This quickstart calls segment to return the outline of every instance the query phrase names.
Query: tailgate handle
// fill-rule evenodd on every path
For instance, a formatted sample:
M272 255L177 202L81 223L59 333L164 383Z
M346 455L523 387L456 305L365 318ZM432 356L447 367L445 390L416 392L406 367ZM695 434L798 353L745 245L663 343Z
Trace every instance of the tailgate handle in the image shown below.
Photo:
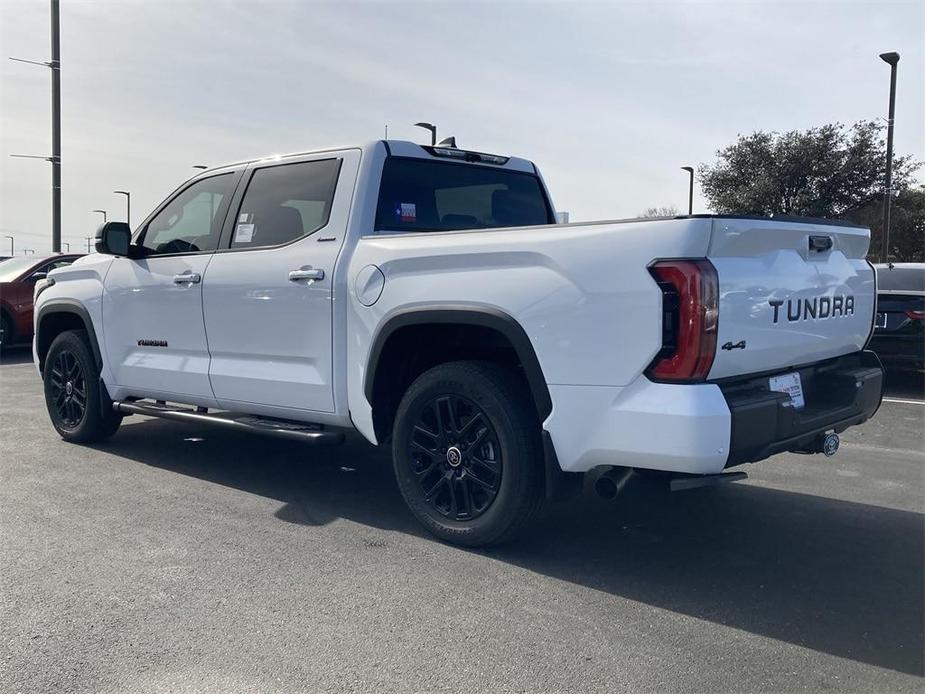
M833 245L833 241L830 236L822 235L809 235L809 248L810 252L822 252L830 250Z

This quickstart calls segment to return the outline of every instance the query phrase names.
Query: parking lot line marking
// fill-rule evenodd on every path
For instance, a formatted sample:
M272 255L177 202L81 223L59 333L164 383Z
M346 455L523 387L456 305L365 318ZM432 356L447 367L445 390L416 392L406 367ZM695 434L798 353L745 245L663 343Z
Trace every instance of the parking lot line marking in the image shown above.
M912 404L925 405L925 400L917 400L907 399L893 398L883 397L883 402L899 403L906 404Z

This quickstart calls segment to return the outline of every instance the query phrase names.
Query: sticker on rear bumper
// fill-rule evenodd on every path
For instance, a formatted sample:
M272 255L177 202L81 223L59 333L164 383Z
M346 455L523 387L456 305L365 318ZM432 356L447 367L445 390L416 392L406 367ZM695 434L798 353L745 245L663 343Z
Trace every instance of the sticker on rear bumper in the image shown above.
M789 395L795 408L800 409L804 407L805 403L803 393L801 378L799 373L791 373L769 378L769 389L772 391L785 393Z

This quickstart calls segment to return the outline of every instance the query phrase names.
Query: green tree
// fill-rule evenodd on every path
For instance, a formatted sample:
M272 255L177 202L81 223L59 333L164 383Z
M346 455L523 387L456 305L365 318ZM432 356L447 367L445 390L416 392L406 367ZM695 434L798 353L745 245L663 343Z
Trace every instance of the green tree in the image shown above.
M890 259L900 262L925 262L925 185L904 188L894 197L891 207ZM872 232L869 257L878 258L882 242L882 199L849 217L852 221L871 228Z
M712 209L719 213L763 215L792 215L845 219L870 226L874 234L870 255L877 255L882 213L885 148L882 126L875 122L863 121L849 127L836 123L806 130L781 133L758 132L738 138L734 143L718 151L715 163L701 165L699 178L702 190ZM917 203L921 188L909 189L917 166L910 156L894 156L893 173L894 200L891 227L891 249L896 249L897 257L920 257L923 243L921 205Z

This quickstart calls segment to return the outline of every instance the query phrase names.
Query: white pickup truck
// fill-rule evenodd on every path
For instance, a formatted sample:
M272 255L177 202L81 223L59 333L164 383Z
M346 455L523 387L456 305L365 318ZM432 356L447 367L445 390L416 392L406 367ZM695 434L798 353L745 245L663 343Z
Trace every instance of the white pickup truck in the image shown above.
M414 515L440 539L471 546L501 542L523 527L547 500L573 488L583 473L601 468L661 472L687 483L718 479L727 468L787 451L834 453L838 432L870 418L881 401L882 370L876 356L866 350L875 311L875 271L866 260L869 230L827 221L698 215L665 219L556 224L553 205L536 166L524 159L400 141L379 141L365 145L248 161L206 171L179 186L133 233L125 223L111 222L97 230L97 252L51 274L36 286L34 362L42 375L51 423L66 441L89 442L113 435L125 415L139 414L263 433L319 444L342 443L345 429L355 429L374 444L391 445L397 484Z

